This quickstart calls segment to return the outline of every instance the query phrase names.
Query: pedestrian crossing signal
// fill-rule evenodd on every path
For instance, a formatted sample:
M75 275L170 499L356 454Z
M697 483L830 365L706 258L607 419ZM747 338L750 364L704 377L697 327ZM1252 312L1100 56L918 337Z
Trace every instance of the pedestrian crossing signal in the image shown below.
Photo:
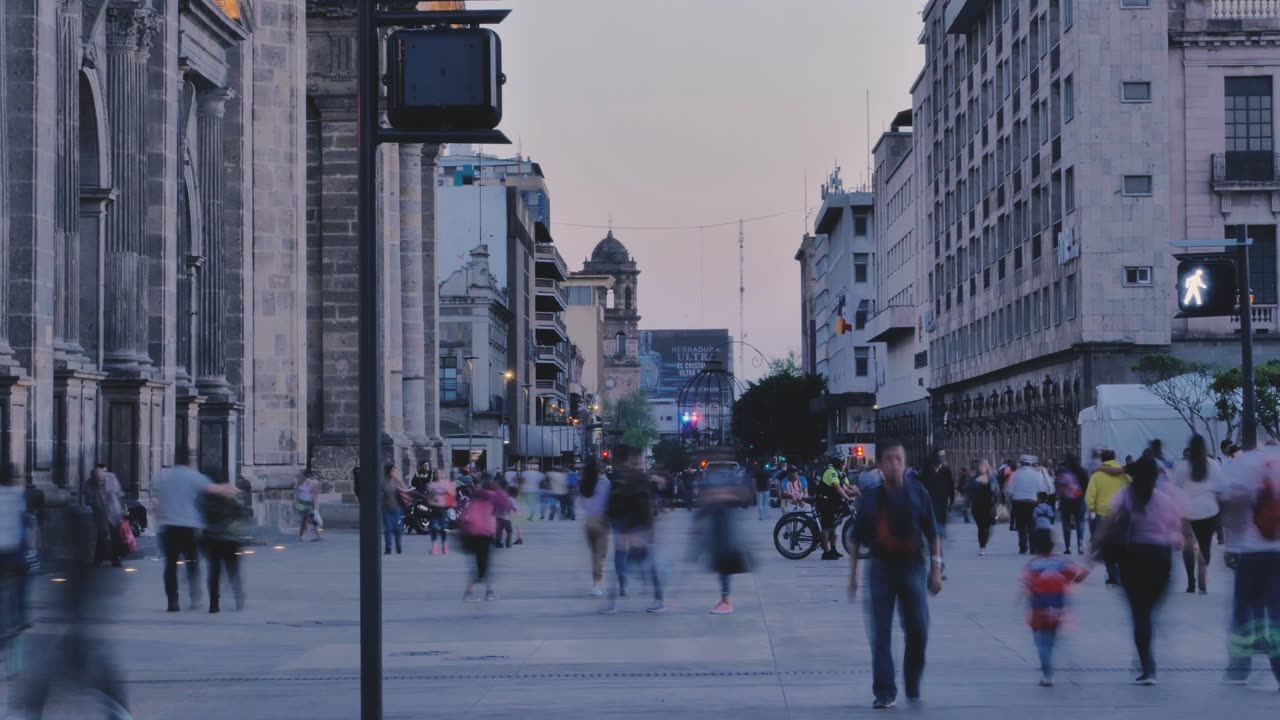
M1185 259L1179 262L1177 276L1177 290L1179 317L1206 317L1229 316L1236 312L1238 301L1238 288L1236 280L1236 266L1232 260L1221 255L1212 255Z

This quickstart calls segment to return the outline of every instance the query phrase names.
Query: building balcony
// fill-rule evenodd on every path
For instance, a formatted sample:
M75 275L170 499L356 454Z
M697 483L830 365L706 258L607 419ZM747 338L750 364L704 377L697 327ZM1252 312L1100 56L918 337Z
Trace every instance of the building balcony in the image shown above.
M909 337L916 327L914 306L894 305L885 308L868 319L865 326L865 331L870 342L891 342L905 337Z
M536 243L535 248L535 276L540 279L546 279L558 281L564 281L570 275L567 266L554 245L549 243Z
M1276 305L1252 305L1250 314L1252 323L1252 328L1255 334L1269 334L1273 335L1280 334L1280 325L1277 321L1280 317ZM1238 313L1231 316L1230 320L1233 331L1238 334L1241 332L1241 317Z
M567 368L568 362L567 354L561 346L549 346L539 345L537 348L536 359L538 364L543 364L556 366L563 369Z
M1212 155L1212 187L1215 192L1263 192L1280 191L1280 154L1269 151L1238 151L1219 153Z
M535 336L539 345L554 345L568 340L567 328L559 313L551 312L535 312Z
M560 281L544 278L537 278L535 282L536 298L536 311L554 313L563 312L567 306L567 300L564 290L560 285Z
M1280 0L1210 0L1210 20L1230 20L1235 21L1280 19Z

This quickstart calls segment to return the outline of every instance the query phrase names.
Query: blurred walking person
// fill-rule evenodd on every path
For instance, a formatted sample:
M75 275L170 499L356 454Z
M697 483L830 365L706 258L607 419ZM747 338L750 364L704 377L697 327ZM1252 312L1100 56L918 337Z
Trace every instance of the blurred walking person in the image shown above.
M749 492L730 471L716 470L707 473L704 479L695 522L702 541L693 545L693 553L704 556L710 570L720 577L720 600L709 612L716 615L731 614L734 610L731 595L731 576L749 572L750 561L748 552L741 543L734 519L734 511L751 500ZM764 474L766 484L769 477Z
M1195 541L1194 547L1190 544L1182 551L1187 580L1186 593L1207 594L1207 583L1213 539L1220 525L1220 511L1218 493L1222 491L1225 480L1220 462L1208 456L1207 444L1203 436L1197 434L1192 436L1188 449L1188 458L1179 462L1173 470L1174 484L1186 499L1188 516Z
M1053 553L1053 528L1035 530L1032 535L1033 550L1036 555L1022 571L1021 582L1030 604L1028 620L1041 663L1041 674L1040 687L1050 687L1054 686L1054 668L1053 657L1058 631L1066 619L1068 590L1072 584L1083 582L1090 573L1087 569Z
M480 596L476 594L476 588L482 583L485 587L484 600L493 601L498 599L492 585L490 563L493 539L497 529L497 516L502 509L514 511L514 506L506 493L498 490L494 481L478 482L460 520L459 529L464 550L475 558L475 571L463 594L466 602L479 602Z
M946 452L940 449L934 452L921 476L921 480L930 495L940 536L945 540L948 516L953 505L956 491L956 482L954 474L950 467L946 465Z
M891 633L895 605L899 606L905 641L903 664L905 692L909 702L920 699L929 624L928 595L937 595L942 589L942 547L931 499L922 484L904 482L905 451L901 442L887 439L878 449L882 484L860 495L854 546L850 551L851 564L848 593L851 602L856 599L859 586L859 558L862 547L871 550L866 572L868 621L873 663L873 709L893 708L897 695Z
M384 541L384 555L390 555L394 538L395 554L402 554L403 518L404 496L411 492L401 479L398 468L391 462L384 467L382 494L382 525Z
M662 583L649 553L654 543L654 511L652 499L652 483L640 466L641 458L639 449L624 445L617 448L614 453L617 472L610 490L607 513L614 536L614 566L616 578L616 591L610 588L608 606L601 612L608 615L617 612L617 597L626 597L630 570L633 564L649 571L654 587L654 600L647 611L657 613L665 611Z
M769 504L771 479L770 474L766 471L762 465L756 465L753 476L757 512L759 521L764 521L767 516Z
M591 563L592 586L590 592L592 596L600 597L605 594L604 583L604 562L607 556L609 541L609 524L607 512L611 490L611 481L602 473L597 461L591 457L584 468L580 482L580 490L584 515L584 531L588 546Z
M236 609L244 610L245 598L239 564L240 552L248 533L245 524L252 512L240 496L218 493L205 493L202 497L202 508L205 520L205 526L199 542L206 556L208 589L209 613L215 614L220 612L220 586L222 570L225 569L232 591Z
M1091 541L1096 543L1098 532L1112 510L1112 500L1130 484L1130 478L1116 461L1116 454L1114 450L1106 449L1100 452L1101 463L1091 477L1085 496L1086 509L1091 513ZM1114 552L1099 544L1094 550L1095 557L1100 557L1106 566L1106 585L1118 585L1120 576L1119 559Z
M44 562L65 581L54 585L49 599L62 621L44 634L39 643L30 643L19 649L19 662L30 669L15 679L9 691L10 720L36 720L42 717L53 683L75 683L96 701L99 711L96 716L108 720L131 720L122 679L106 642L94 632L97 624L88 622L87 611L92 603L100 601L105 589L99 586L104 574L92 572L98 540L97 520L88 507L71 505L49 511L49 541ZM94 717L83 713L75 717Z
M96 465L82 491L83 503L93 511L95 535L95 550L92 563L94 567L109 559L113 567L121 567L123 552L119 531L120 524L123 519L122 488L117 476L107 470L105 464Z
M1155 487L1161 471L1154 458L1144 457L1124 468L1132 481L1126 488L1116 493L1111 503L1111 511L1099 531L1105 545L1119 549L1120 577L1131 612L1134 641L1141 666L1141 673L1135 682L1140 685L1156 685L1157 667L1152 648L1154 617L1167 592L1171 574L1173 552L1194 542L1183 501L1177 493Z
M1086 514L1084 500L1084 495L1087 482L1084 469L1079 466L1079 462L1072 455L1057 468L1055 483L1058 511L1061 521L1065 555L1071 555L1071 541L1073 528L1075 532L1077 552L1085 553L1084 532Z
M429 528L431 543L429 554L436 555L438 550L443 554L448 554L447 532L448 528L448 513L450 508L456 507L457 488L445 475L441 474L433 477L431 481L425 486L426 499L429 510Z
M0 485L0 648L12 639L25 625L25 585L27 577L26 543L27 507L26 494L19 476L6 466Z
M527 468L520 473L521 483L521 494L525 497L528 509L528 521L533 522L536 515L542 515L542 497L544 492L543 485L546 477L538 468Z
M208 492L234 498L239 491L231 484L214 484L211 479L186 464L190 457L184 449L179 449L175 465L158 473L152 483L157 500L157 524L160 529L160 542L164 557L164 584L168 612L180 612L177 566L180 561L185 565L188 580L190 609L197 609L201 603L197 543L198 536L205 527L205 519L201 506L202 496Z
M1220 496L1228 546L1236 555L1236 564L1227 678L1231 684L1247 685L1251 669L1252 655L1266 647L1273 675L1280 684L1280 471L1280 446L1269 444L1264 448L1246 453L1234 460Z
M1037 458L1031 455L1023 455L1019 461L1019 467L1013 474L1008 484L1008 495L1012 502L1011 512L1018 537L1019 554L1025 554L1029 552L1030 535L1034 527L1034 512L1039 500L1040 494L1050 492L1045 477L1036 466Z
M299 520L298 542L303 542L308 524L312 524L315 540L323 540L322 525L319 519L318 499L319 491L319 481L311 470L304 470L300 475L294 489L294 508ZM359 467L352 471L358 499L358 490Z
M967 486L968 502L973 519L977 527L977 536L980 556L985 556L990 538L991 528L995 522L998 491L997 481L993 477L989 464L984 460L979 460L975 465L975 471Z

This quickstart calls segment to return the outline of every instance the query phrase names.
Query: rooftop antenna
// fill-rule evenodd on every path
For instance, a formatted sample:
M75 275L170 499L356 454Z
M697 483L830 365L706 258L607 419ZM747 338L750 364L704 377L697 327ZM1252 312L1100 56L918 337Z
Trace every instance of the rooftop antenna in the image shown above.
M870 187L872 180L873 167L871 149L870 100L869 87L866 91L866 145L867 167L867 175L866 188Z

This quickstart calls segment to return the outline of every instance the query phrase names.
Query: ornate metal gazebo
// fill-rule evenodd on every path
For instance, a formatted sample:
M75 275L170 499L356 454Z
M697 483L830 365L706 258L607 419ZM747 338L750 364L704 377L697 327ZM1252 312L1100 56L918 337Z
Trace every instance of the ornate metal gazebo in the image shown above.
M733 406L739 394L739 382L718 357L707 361L702 369L685 383L677 398L677 415L680 442L689 448L702 448L732 445L732 416Z

